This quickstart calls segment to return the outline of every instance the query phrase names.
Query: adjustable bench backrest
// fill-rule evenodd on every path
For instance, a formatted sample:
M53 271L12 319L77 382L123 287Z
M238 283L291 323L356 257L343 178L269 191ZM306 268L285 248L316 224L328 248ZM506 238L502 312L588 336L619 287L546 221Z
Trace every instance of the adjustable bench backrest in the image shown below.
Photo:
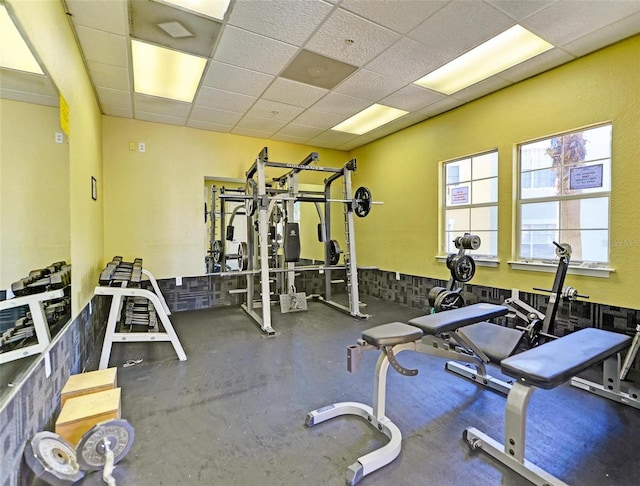
M630 345L631 338L623 334L592 328L587 328L502 360L501 367L504 374L517 378L520 383L544 389L551 389L563 383L582 371L620 352Z
M409 323L423 330L424 333L433 335L454 330L460 327L506 315L509 310L506 306L484 303L479 303L438 313L418 317L410 320Z

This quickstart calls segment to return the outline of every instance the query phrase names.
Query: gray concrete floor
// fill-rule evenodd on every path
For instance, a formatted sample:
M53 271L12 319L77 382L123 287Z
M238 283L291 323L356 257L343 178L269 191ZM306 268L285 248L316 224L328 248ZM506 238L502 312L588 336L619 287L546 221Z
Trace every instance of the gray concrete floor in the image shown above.
M267 339L239 307L176 313L170 316L189 359L183 363L177 360L170 344L122 343L114 345L109 366L118 366L118 383L122 390L122 416L136 428L135 444L114 472L118 485L344 485L346 468L360 456L384 444L384 439L358 417L339 417L308 429L304 424L306 412L338 401L372 402L373 372L378 352L365 352L358 374L346 371L346 346L355 343L363 329L388 322L404 321L421 314L414 310L365 298L372 319L359 321L316 302L310 302L308 312L282 315L273 307L273 326L280 335ZM462 430L472 425L502 442L505 398L444 371L444 359L416 353L402 353L398 359L406 366L420 369L417 377L404 377L390 369L388 377L387 415L403 433L402 453L393 463L364 478L360 485L510 486L531 484L480 451L471 452L462 438ZM532 394L528 415L527 458L569 484L583 486L640 485L640 411L598 397L565 384L551 391L539 390ZM80 483L86 485L104 484L99 473L91 473ZM130 359L144 359L139 365L123 368L121 364Z

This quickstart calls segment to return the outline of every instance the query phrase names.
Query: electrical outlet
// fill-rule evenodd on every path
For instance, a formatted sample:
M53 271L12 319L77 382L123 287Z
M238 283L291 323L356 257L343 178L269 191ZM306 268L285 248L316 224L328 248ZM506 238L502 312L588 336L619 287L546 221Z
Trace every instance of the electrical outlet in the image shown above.
M55 132L55 142L59 144L61 144L64 142L63 133L61 132Z
M141 142L138 144L138 148L139 152L144 152L146 151L146 147L145 143Z
M93 302L89 301L89 314L92 315L92 303Z
M136 142L129 142L129 150L132 151L136 151Z
M176 277L176 286L182 286L182 277Z
M396 272L396 280L400 280L400 272Z

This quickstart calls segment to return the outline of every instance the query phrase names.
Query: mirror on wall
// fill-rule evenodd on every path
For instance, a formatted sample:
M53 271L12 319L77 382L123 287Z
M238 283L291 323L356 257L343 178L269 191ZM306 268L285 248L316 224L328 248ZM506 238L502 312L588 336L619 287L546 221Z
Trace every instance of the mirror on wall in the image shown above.
M20 27L14 22L10 9L0 3L0 46L11 46L11 54L1 47L0 92L0 310L0 405L9 397L47 347L49 338L53 339L70 320L70 224L69 201L69 143L60 126L59 97L56 87L20 33ZM14 53L20 54L15 61L9 57ZM24 64L25 58L30 56L33 60Z

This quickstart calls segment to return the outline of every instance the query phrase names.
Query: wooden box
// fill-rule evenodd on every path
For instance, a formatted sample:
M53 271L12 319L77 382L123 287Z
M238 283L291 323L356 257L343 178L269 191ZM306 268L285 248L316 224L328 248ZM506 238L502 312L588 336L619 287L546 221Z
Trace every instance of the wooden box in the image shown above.
M96 424L103 421L120 418L121 390L119 387L98 392L67 399L56 422L55 432L73 445L77 446L82 436Z
M116 376L117 368L107 368L109 369L98 370L70 376L61 393L61 406L64 406L67 399L118 387L117 386L117 378Z

